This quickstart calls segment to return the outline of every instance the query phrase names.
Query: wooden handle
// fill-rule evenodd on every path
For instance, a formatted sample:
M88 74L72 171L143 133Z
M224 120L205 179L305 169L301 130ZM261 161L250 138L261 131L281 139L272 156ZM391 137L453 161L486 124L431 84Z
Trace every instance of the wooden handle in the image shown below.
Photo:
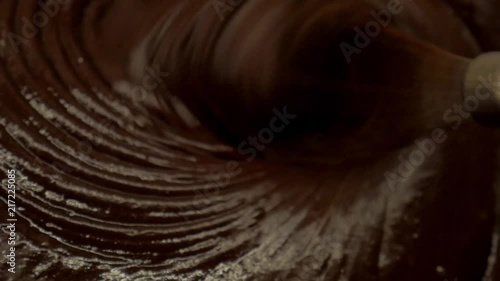
M490 52L481 55L471 62L466 74L464 85L464 105L470 108L473 115L476 120L481 123L490 126L500 126L500 52Z

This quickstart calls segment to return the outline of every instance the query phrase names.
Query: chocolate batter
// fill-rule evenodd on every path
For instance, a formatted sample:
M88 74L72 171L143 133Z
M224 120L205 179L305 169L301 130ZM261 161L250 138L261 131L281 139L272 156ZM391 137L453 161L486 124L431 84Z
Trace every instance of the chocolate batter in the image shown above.
M0 0L0 159L2 187L0 216L1 280L163 280L318 280L500 281L498 190L498 130L476 124L470 114L453 107L463 104L463 79L471 59L484 52L500 50L499 2L492 0L311 0L305 1L265 0L94 0ZM15 202L9 202L8 171L15 170ZM9 233L15 232L15 243L9 245ZM14 274L12 269L10 252L15 252ZM7 226L16 218L14 232ZM6 210L15 204L14 216Z

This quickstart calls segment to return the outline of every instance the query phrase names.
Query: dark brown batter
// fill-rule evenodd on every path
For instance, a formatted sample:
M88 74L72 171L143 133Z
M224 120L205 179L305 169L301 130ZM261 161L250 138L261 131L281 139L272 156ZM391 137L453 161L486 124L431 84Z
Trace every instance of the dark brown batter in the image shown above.
M462 79L470 59L486 51L500 50L499 2L492 0L400 0L400 10L369 44L346 60L339 46L343 43L354 44L355 30L374 20L372 12L384 11L394 1L374 0L226 0L52 0L48 1L0 0L0 159L2 186L0 223L7 223L7 170L16 169L16 214L15 273L8 272L8 231L2 226L0 280L39 280L297 280L500 281L498 258L499 228L496 198L498 131L475 124L471 118L456 114L442 117L455 104L462 103ZM417 149L425 159L414 164Z

